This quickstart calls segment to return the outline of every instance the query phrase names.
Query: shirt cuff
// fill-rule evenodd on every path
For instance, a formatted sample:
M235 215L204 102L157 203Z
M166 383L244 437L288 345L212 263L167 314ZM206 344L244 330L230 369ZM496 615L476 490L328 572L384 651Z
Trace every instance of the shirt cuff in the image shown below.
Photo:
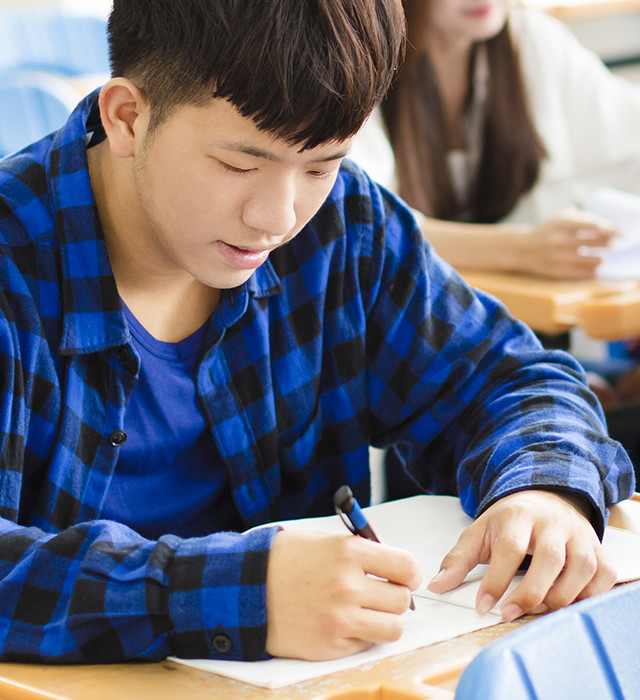
M267 630L266 589L267 564L272 541L279 527L264 527L245 533L217 533L206 537L183 540L176 549L170 571L169 594L169 615L173 625L171 645L173 655L183 658L196 658L238 660L255 660L267 658L265 649Z

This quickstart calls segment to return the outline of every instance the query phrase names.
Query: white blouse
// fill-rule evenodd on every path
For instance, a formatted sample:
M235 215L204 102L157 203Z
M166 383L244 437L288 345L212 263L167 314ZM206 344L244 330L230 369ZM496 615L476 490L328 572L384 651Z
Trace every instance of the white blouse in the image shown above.
M640 87L610 72L596 55L581 44L565 24L540 11L529 9L514 9L510 15L510 26L519 54L533 121L549 156L543 163L538 181L532 190L520 199L505 221L528 223L547 219L569 204L580 204L592 190L607 186L640 194ZM375 112L354 140L351 155L378 182L392 190L397 190L393 154L379 111ZM458 171L457 179L463 178L465 156L454 153L449 163ZM454 163L460 159L464 165Z

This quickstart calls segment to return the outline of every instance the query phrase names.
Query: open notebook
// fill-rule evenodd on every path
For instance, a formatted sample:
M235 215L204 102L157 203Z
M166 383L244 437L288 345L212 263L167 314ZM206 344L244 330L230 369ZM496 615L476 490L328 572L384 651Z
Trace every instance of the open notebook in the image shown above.
M338 660L315 662L277 658L254 662L170 659L177 662L259 686L275 688L372 662L500 623L499 604L485 616L479 616L474 609L476 593L486 566L477 566L459 588L444 595L437 595L427 590L426 585L437 572L443 557L453 547L464 528L472 521L462 510L458 499L453 497L423 495L376 505L366 509L370 523L382 542L412 551L421 564L424 584L413 594L416 610L405 613L405 630L401 639L392 643L375 645L367 651ZM618 568L618 582L640 579L640 535L608 527L604 539L604 546ZM347 532L338 516L281 522L282 527Z

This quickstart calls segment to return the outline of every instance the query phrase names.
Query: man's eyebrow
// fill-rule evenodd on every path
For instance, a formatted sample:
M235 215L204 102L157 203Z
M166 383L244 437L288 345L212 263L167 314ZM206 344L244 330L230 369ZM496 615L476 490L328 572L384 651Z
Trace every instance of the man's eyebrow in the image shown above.
M223 149L245 154L251 156L264 159L275 162L281 160L278 156L266 150L251 146L243 143L229 142L219 142L217 146ZM348 155L350 148L345 149L322 157L315 158L309 162L314 163L330 162L342 159Z
M326 156L322 158L316 159L311 162L317 162L319 163L324 162L328 162L342 159L348 155L350 149L345 149L345 150Z

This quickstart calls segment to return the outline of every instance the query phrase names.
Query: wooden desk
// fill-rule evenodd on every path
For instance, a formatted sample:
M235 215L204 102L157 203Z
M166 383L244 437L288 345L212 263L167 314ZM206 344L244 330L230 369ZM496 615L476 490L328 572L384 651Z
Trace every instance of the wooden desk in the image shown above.
M171 700L184 698L191 700L339 700L453 700L457 679L464 668L485 645L526 623L526 619L481 630L360 668L347 670L321 678L274 690L254 687L170 662L92 666L58 666L0 663L0 699L5 700ZM640 495L615 507L611 511L610 524L640 533Z
M611 341L640 336L640 279L628 280L557 281L512 273L459 270L469 284L495 296L503 302L514 316L522 320L536 331L551 334L563 333L580 326L589 337Z
M525 623L518 621L485 629L357 669L350 669L321 678L271 690L248 685L167 661L155 664L121 664L98 666L55 666L0 663L0 699L5 700L139 700L232 700L236 698L244 700L427 700L452 700L457 679L464 668L485 645Z

